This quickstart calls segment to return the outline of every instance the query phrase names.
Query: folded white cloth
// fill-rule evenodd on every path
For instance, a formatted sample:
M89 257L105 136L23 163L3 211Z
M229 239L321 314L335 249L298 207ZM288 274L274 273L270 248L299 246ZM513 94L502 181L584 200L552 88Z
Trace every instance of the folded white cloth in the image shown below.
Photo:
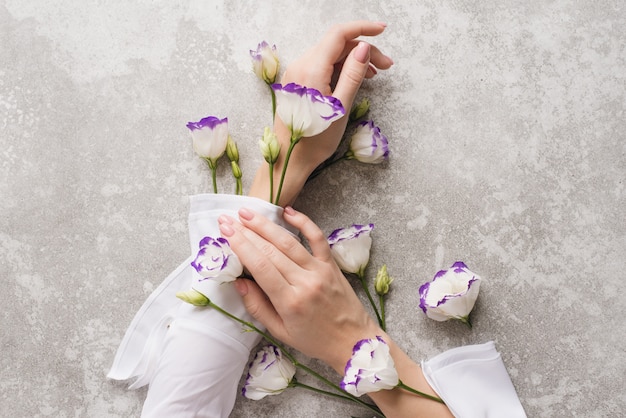
M494 342L488 342L484 344L458 347L444 352L429 360L422 362L423 372L428 382L444 401L456 418L521 418L526 416L500 355L496 350Z
M238 208L245 207L255 210L293 233L294 229L283 221L281 208L260 199L242 196L213 194L191 196L190 202L189 229L191 256L172 272L148 298L133 319L119 347L108 377L117 380L137 379L129 388L133 389L149 384L149 389L141 417L228 417L234 404L237 385L249 356L249 351L260 341L260 336L254 332L245 332L240 324L210 308L195 307L176 298L175 292L190 289L194 281L200 277L190 264L198 251L198 244L204 236L220 237L217 220L222 213L236 217ZM216 304L231 313L262 328L246 311L242 301L232 283L220 284L204 281L203 292Z

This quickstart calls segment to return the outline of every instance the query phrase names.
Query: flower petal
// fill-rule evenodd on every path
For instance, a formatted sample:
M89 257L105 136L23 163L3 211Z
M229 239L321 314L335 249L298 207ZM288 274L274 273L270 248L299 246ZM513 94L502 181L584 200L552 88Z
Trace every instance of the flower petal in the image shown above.
M290 129L293 138L309 137L319 134L328 128L332 122L342 117L345 113L343 106L339 100L331 96L324 96L320 91L293 83L286 84L288 85L274 84L271 86L276 94L277 105L276 112L285 125Z
M447 270L439 271L434 277L432 281L424 284L419 288L420 298L420 307L425 314L430 318L439 321L444 321L450 319L466 319L473 308L479 293L480 285L480 277L471 272L463 262L456 262Z

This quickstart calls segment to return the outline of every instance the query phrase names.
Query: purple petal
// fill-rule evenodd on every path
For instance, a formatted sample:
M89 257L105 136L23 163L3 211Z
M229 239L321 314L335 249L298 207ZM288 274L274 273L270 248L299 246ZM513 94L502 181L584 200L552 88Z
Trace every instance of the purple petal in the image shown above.
M188 122L186 126L192 131L202 129L207 127L212 130L217 126L223 123L227 123L229 118L220 119L214 116L209 116L204 118L197 122Z

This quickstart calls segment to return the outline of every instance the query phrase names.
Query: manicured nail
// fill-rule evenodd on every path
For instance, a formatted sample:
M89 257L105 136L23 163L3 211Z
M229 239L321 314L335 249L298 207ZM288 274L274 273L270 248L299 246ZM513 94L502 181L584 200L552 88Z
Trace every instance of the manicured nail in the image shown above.
M242 218L246 220L251 220L254 216L254 214L249 210L245 208L241 208L238 213L239 213L240 218Z
M370 45L365 42L361 42L357 45L356 49L355 54L354 56L357 61L361 63L365 63L369 61L369 57Z
M220 231L222 235L226 237L230 237L233 236L235 231L234 230L231 225L230 225L226 223L220 223L219 226Z
M248 286L245 279L236 279L234 283L235 288L240 295L240 296L244 296L247 295L248 291Z
M291 206L287 206L284 208L284 212L286 215L293 216L297 213L296 212Z
M233 224L233 220L230 216L224 215L220 215L218 218L218 223L222 224L222 223L231 225Z

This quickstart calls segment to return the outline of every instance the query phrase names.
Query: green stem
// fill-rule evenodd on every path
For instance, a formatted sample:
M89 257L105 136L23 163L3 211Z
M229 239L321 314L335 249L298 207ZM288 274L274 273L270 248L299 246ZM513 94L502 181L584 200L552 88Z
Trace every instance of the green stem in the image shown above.
M292 138L285 158L284 165L282 171L279 185L275 201L275 205L279 205L279 201L287 169L289 160L294 147L299 142L299 138L296 139Z
M268 84L268 85L270 89L272 101L272 120L274 120L276 112L276 95L274 90L272 89L271 84Z
M470 329L472 328L472 324L469 318L469 315L465 317L457 317L457 319L461 321L463 323L467 325Z
M325 169L335 164L340 161L348 159L345 155L341 157L336 159L331 159L335 156L333 155L334 156L330 158L323 163L314 170L308 178L306 182L310 181L318 176Z
M269 334L263 331L251 323L243 320L225 310L211 301L209 300L207 305L248 328L258 333L268 341L278 347L285 356L293 363L295 367L300 369L313 376L328 386L338 391L351 400L371 410L377 414L382 416L380 410L374 405L368 404L357 397L345 391L340 387L305 365L298 362L296 358L288 352L286 348L282 344Z
M346 396L336 393L313 387L295 380L295 377L292 381L292 386L295 387L299 387L318 393L338 398L351 401L352 399Z
M386 323L385 310L384 299L384 295L379 295L379 301L380 309L382 324L381 329L382 327L383 331L386 331Z
M384 331L384 323L382 319L378 309L374 301L367 285L364 277L364 273L363 273L358 272L357 275L366 294L372 307L373 308L377 318L379 324Z
M205 159L211 171L212 183L213 187L213 191L217 194L217 182L216 178L217 172L217 161L214 162L207 158L208 159Z
M242 181L243 180L239 179L240 178L236 179L236 193L237 195L241 195L243 194Z
M274 185L273 187L274 177L274 163L270 161L269 166L269 173L270 191L270 195L269 202L272 203L273 201Z
M400 380L399 381L396 387L403 389L407 391L418 395L437 402L441 403L445 405L444 401L438 397L427 394L417 390L405 384Z
M363 401L359 398L349 393L344 390L338 385L332 382L328 379L311 369L309 367L294 360L293 362L296 367L301 369L319 380L326 385L343 394L353 401L371 410L377 414L382 415L380 411L377 406L368 403Z

